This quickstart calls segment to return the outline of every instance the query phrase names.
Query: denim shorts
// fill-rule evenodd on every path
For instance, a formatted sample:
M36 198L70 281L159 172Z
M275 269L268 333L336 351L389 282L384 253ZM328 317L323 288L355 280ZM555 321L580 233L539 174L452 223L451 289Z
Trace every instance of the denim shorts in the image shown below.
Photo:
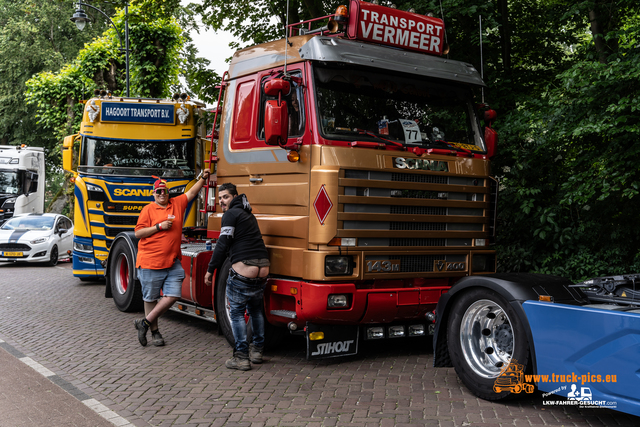
M161 297L160 290L163 296L174 297L181 297L182 282L185 277L185 273L182 267L180 260L176 259L172 267L164 269L149 269L137 268L137 275L142 285L143 301L148 302L153 302L158 301Z

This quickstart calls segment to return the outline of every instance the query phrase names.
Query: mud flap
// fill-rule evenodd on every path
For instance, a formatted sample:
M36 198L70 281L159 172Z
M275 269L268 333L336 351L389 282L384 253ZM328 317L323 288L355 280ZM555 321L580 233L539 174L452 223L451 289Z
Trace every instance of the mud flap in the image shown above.
M307 347L307 360L314 360L355 355L358 351L359 327L354 325L322 325L307 323L305 330L305 334Z

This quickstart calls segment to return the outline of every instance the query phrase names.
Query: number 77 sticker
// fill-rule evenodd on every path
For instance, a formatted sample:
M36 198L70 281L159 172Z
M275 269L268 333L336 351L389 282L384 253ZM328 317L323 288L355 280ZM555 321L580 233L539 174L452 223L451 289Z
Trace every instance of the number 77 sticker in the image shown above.
M415 120L401 119L399 121L401 124L404 132L405 138L405 143L422 142L421 134L418 123Z

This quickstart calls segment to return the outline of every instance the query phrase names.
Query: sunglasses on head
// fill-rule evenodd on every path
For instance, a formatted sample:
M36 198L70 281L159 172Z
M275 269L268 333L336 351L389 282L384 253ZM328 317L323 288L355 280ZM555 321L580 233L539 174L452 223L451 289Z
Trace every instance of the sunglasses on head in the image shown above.
M155 192L155 194L159 195L166 194L167 190L165 189L156 189Z

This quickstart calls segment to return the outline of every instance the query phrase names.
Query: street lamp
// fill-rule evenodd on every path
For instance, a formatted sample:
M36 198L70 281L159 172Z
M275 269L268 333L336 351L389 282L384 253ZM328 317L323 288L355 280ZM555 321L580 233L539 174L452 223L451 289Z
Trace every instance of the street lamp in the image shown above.
M82 6L86 6L95 10L103 14L115 29L119 39L121 47L120 50L125 52L126 76L126 96L130 97L129 84L129 39L128 16L128 0L125 4L125 46L123 49L123 42L120 33L115 25L108 15L98 8L82 2L78 0L76 11L70 19L81 32L87 23L92 21L82 8Z

